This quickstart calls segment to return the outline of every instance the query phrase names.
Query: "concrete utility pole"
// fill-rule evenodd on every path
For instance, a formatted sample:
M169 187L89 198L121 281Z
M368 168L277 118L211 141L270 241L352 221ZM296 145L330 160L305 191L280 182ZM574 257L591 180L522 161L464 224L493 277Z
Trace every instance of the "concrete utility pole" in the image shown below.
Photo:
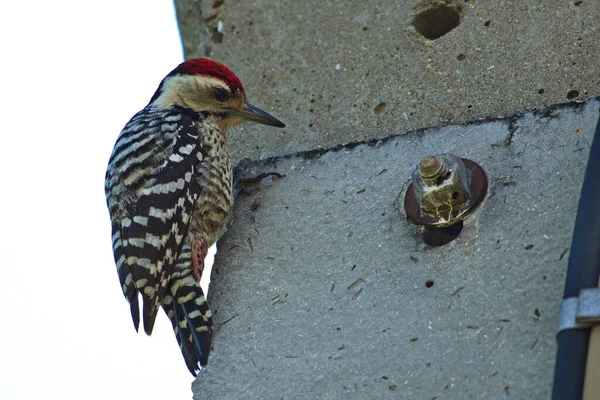
M229 133L234 159L272 157L243 163L238 172L243 179L271 172L280 173L244 188L236 202L233 223L219 244L209 298L217 322L209 365L192 385L196 399L333 398L455 399L476 398L549 398L552 387L556 327L579 193L600 104L596 96L600 94L595 57L600 51L596 17L600 9L598 2L546 2L523 5L499 1L349 2L237 2L176 0L186 57L209 57L232 67L264 109L286 121L287 128L275 131L247 125ZM419 227L407 221L402 205L410 176L423 156L450 152L479 163L487 175L490 187L480 207L466 219L458 237L444 246L426 246Z

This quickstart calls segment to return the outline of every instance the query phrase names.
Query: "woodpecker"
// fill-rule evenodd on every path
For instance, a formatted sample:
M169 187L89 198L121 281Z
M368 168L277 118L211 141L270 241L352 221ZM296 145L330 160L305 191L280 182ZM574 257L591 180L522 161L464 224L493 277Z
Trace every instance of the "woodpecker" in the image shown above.
M206 366L211 346L213 321L206 299L199 283L207 250L223 234L230 219L233 205L231 165L226 134L228 129L246 121L279 127L285 126L281 121L247 102L244 89L238 77L226 66L207 59L197 58L183 62L163 79L147 106L131 118L119 135L109 160L105 178L105 193L112 225L112 242L115 262L122 290L129 303L135 330L139 329L139 294L142 299L143 326L146 334L151 335L159 307L163 308L171 322L185 362L192 375L197 376L200 367Z

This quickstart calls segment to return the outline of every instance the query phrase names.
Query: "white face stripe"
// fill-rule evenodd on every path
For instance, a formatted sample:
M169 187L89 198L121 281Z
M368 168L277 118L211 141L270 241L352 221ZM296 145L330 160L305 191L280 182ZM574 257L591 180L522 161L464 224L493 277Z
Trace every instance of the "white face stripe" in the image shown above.
M216 100L214 96L214 88L219 87L231 92L230 88L220 79L208 76L196 75L175 75L166 78L163 82L162 91L158 98L151 104L156 107L167 107L176 104L182 105L193 109L198 112L208 111L219 112L230 106L237 107L245 100L244 96L237 96L233 93L230 101L226 103L221 103Z

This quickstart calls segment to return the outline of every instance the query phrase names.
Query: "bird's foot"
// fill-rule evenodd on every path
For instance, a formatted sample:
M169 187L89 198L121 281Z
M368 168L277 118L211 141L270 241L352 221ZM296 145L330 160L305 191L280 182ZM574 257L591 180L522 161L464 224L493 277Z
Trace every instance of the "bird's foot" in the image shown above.
M233 196L236 200L239 194L244 193L249 194L257 190L258 187L262 184L271 183L277 179L280 179L286 177L286 175L276 172L268 172L259 174L255 176L247 177L243 177L237 176L240 174L234 172Z
M208 249L206 241L200 235L196 235L192 240L192 249L191 253L192 263L192 273L195 279L199 282L201 278L204 268L204 261L207 254Z

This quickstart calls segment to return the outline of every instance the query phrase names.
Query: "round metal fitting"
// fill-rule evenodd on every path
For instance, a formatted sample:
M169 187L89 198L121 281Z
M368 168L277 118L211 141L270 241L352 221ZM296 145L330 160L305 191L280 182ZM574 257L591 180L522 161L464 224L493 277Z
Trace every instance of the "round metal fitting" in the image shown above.
M435 156L428 156L423 158L413 173L411 185L407 189L404 205L407 216L414 223L428 227L443 228L451 226L460 222L471 211L479 205L487 193L488 185L487 176L482 168L476 163L467 159L462 159L452 154L442 154Z

